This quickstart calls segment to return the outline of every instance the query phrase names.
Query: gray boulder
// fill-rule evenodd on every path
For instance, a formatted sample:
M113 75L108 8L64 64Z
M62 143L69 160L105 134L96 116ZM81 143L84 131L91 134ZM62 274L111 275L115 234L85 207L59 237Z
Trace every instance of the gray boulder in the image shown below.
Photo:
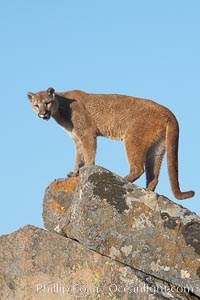
M165 198L147 190L128 183L120 177L103 168L96 166L82 168L78 178L62 179L56 180L49 185L45 191L43 207L43 216L45 227L49 230L78 241L87 248L93 250L122 264L169 283L174 286L188 289L200 297L200 219L197 215Z

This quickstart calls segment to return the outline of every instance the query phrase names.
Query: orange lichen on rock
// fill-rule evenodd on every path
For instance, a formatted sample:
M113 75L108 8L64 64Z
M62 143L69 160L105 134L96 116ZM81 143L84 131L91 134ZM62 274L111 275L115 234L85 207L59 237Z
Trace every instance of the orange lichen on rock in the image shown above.
M53 189L56 191L57 191L61 189L65 189L66 191L70 191L77 185L78 181L78 177L71 177L73 178L69 178L67 181L59 183L57 180L54 180L52 184L53 185Z
M102 269L96 269L95 268L94 273L101 275L103 273Z
M66 232L68 228L68 225L64 225L66 226L63 226L63 231Z
M59 205L57 200L52 200L51 202L51 206L52 210L57 211L57 212L59 215L63 215L65 212L65 208L66 207L62 206Z

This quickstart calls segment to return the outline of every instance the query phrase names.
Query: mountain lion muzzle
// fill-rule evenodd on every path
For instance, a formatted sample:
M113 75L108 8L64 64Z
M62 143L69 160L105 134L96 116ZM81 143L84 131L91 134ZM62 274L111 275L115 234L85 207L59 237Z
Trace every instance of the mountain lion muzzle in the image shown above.
M38 113L38 117L44 119L45 120L49 120L51 115L51 112L50 111L46 111L43 113Z
M176 198L181 200L195 196L193 191L181 192L178 179L178 151L179 129L178 123L173 113L168 109L150 100L127 96L112 94L90 94L77 90L59 93L55 93L54 88L50 88L45 91L35 93L29 92L28 97L31 102L33 111L41 118L45 120L49 120L51 116L55 119L57 123L63 127L71 137L75 144L75 166L74 171L68 174L68 176L77 176L79 172L79 168L84 165L90 165L95 163L96 147L96 141L98 136L102 136L117 140L123 140L128 161L130 168L130 172L125 178L128 182L133 182L146 171L146 187L150 190L154 191L158 183L158 179L163 156L166 151L168 172L172 191Z

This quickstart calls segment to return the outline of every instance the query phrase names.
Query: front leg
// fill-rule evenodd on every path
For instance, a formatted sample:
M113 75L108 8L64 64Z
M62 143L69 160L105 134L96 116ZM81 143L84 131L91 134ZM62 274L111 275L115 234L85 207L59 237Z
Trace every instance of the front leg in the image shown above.
M97 129L95 124L90 115L87 111L84 105L75 101L72 106L72 110L73 109L71 118L73 126L74 126L73 131L73 137L76 147L76 148L75 171L73 172L78 173L79 171L80 165L82 165L83 160L85 165L90 165L94 164L96 151L96 137Z
M91 165L95 164L96 148L96 136L93 134L88 132L88 133L81 138L83 153L84 157L85 165Z
M92 165L95 163L96 147L96 136L88 134L81 137L81 142L78 138L74 139L76 152L75 155L75 167L74 171L69 173L67 176L70 177L74 177L79 175L79 169L84 165Z
M83 166L84 166L85 163L83 154L82 145L80 139L76 137L73 138L75 145L75 164L74 171L67 174L68 177L75 177L79 175L79 169Z

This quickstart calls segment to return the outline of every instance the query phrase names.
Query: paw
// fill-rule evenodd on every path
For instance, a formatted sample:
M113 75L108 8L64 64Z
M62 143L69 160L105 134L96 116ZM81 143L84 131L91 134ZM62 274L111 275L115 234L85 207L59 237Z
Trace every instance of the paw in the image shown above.
M77 177L79 174L79 172L69 172L67 175L68 178L73 177Z

